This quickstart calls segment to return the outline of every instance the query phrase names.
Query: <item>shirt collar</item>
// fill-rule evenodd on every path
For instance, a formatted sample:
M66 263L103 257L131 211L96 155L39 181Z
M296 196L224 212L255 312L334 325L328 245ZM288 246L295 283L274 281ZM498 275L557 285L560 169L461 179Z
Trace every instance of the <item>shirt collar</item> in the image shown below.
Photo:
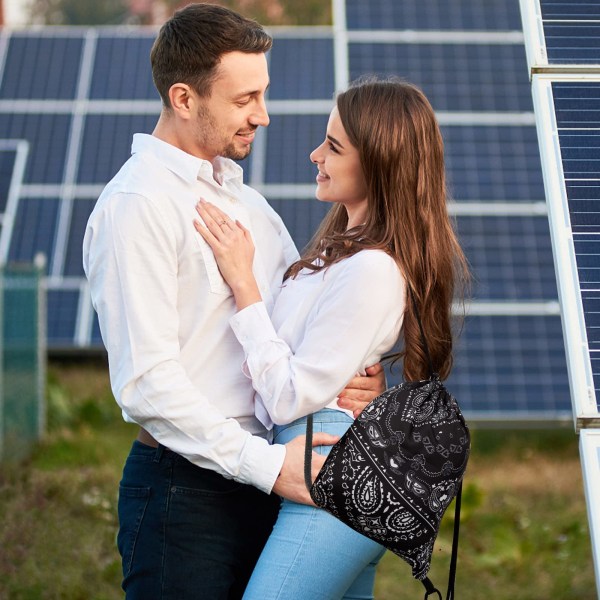
M133 137L131 154L146 152L153 154L172 172L189 182L195 181L199 178L213 182L216 180L220 185L231 184L241 188L243 173L243 169L233 160L218 156L213 162L193 156L174 146L154 136L147 134L136 133Z

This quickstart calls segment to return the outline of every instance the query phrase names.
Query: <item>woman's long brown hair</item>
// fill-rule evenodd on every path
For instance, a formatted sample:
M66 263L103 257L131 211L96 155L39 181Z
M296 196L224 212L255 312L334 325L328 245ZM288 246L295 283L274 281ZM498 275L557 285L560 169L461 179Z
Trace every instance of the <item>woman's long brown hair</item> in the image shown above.
M447 378L452 366L452 305L457 291L462 294L468 279L468 267L447 211L443 140L432 107L422 92L411 84L397 80L370 80L359 81L337 97L337 106L342 124L353 146L357 148L368 190L367 218L364 224L347 231L347 214L344 206L339 204L333 206L303 253L302 259L290 267L286 276L295 276L303 267L317 272L365 248L385 250L396 260L413 295L407 294L403 327L404 347L392 359L402 358L404 377L408 380L425 379L431 375L416 316L418 310L434 370L442 378Z

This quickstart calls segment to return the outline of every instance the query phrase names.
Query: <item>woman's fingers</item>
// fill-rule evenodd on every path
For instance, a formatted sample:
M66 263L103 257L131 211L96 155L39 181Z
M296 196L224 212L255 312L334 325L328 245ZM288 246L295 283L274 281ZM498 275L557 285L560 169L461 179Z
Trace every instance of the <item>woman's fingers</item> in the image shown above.
M212 221L221 226L226 225L231 226L232 220L222 211L217 207L211 203L205 201L201 199L196 206L197 211L202 215L208 216Z
M209 245L214 250L216 246L219 242L218 240L209 229L197 220L194 220L194 226L196 230L201 236Z
M205 226L217 240L221 240L227 237L237 229L236 223L222 211L212 204L201 200L196 206L196 210L204 222ZM196 227L199 232L201 231Z

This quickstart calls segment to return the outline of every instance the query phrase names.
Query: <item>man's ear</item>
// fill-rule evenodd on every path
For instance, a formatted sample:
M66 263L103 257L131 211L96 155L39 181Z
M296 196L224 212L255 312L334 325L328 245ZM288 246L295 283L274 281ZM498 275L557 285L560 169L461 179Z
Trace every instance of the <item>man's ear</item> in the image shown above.
M181 119L188 120L195 112L195 95L189 85L182 83L174 83L169 90L169 97L172 109Z

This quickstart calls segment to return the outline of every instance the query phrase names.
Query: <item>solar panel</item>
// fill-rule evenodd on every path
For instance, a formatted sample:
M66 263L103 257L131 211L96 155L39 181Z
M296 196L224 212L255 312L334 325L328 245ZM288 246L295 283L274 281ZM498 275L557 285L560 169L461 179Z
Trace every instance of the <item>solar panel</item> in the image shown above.
M444 134L449 186L459 234L475 273L474 298L456 359L451 388L464 399L471 414L486 418L504 415L554 419L569 412L565 362L545 210L543 185L517 2L456 0L346 0L334 0L335 27L307 28L273 28L274 46L268 57L271 79L268 103L272 124L257 135L252 155L242 162L245 180L263 193L281 214L299 248L306 244L329 206L314 199L315 169L309 159L310 151L322 141L335 90L343 88L345 81L366 73L397 74L421 86L433 103ZM152 82L148 57L156 31L148 28L43 28L32 31L0 31L0 171L1 259L30 260L40 251L48 255L48 343L50 350L101 349L102 345L97 319L92 310L82 272L80 248L86 218L103 187L128 157L133 132L151 132L161 107ZM528 399L524 373L545 384Z
M600 431L596 429L585 429L580 432L580 454L583 472L584 472L584 484L589 521L589 527L595 566L596 581L600 580L600 561L598 555L598 550L600 547L600 513L597 508L600 506Z
M504 125L464 125L442 126L445 148L447 170L451 196L457 201L527 201L543 199L544 191L539 168L540 163L535 126Z
M586 0L575 2L550 2L543 0L533 6L521 3L545 186L560 302L569 378L573 417L580 436L580 451L596 578L600 581L600 514L598 502L600 395L600 162L598 150L600 146L600 42L600 4Z
M86 117L83 131L77 176L77 183L86 184L106 184L117 172L130 155L132 137L134 133L151 133L156 123L156 114L93 114Z
M318 201L314 197L306 198L284 199L269 197L269 202L274 209L279 213L290 230L294 230L294 239L299 250L305 247L310 240L318 225L326 214L330 207L330 204Z
M333 36L329 32L325 37L296 38L292 37L275 37L272 50L269 55L269 65L271 84L269 91L269 100L279 100L294 99L299 100L332 98L334 93L334 81Z
M16 149L2 149L0 146L0 213L5 213L11 182L16 160Z
M477 216L458 216L457 221L457 229L462 246L475 276L472 292L473 300L496 301L536 301L557 298L556 281L549 234L547 215L529 216Z
M39 114L22 112L17 112L19 107L15 105L11 112L0 113L0 139L23 139L29 142L30 152L24 177L24 183L57 184L62 182L65 165L69 130L71 123L71 115L46 113Z
M486 43L457 44L401 42L391 43L376 43L374 39L372 43L354 42L349 45L349 58L350 78L354 79L366 73L399 76L421 87L436 111L532 111L532 106L529 82L527 77L525 52L522 41L510 44Z
M95 204L95 199L75 199L72 206L71 219L68 238L66 248L64 266L62 270L65 277L76 277L83 278L84 276L81 251L85 229L89 217Z
M478 418L500 420L508 418L532 419L557 418L564 415L569 406L569 391L561 324L559 316L527 315L467 316L462 335L458 340L454 369L448 381L448 388L461 400L461 406L468 414Z
M27 100L36 99L71 99L75 97L79 72L83 40L77 37L67 36L43 36L16 32L10 37L5 65L0 87L0 98L21 99Z
M266 161L269 166L264 177L265 184L276 183L315 184L316 168L310 161L309 153L323 141L327 125L328 115L271 115L270 129L267 136Z
M518 12L513 4L504 0L485 0L485 2L474 2L470 0L419 0L385 1L346 0L347 25L349 30L407 29L422 30L518 30L521 26Z
M21 198L18 205L8 256L9 262L33 262L37 253L42 252L47 257L52 257L55 240L55 233L60 205L60 198Z
M565 331L565 338L570 364L570 374L576 418L580 421L586 417L597 416L600 408L600 322L597 316L600 312L600 162L598 150L600 146L600 79L592 76L577 80L570 76L539 76L533 79L533 89L539 121L540 145L542 152L551 226Z
M56 350L72 349L76 331L76 324L78 313L80 298L80 294L79 290L59 289L49 289L47 296L47 312L53 316L48 322L48 338L52 340L53 345Z
M565 1L547 0L521 0L521 9L523 14L524 30L528 32L527 49L530 66L578 66L583 67L600 64L600 6L596 0Z
M159 96L153 84L149 63L149 57L152 44L154 40L154 32L145 32L134 30L128 30L120 36L111 30L110 33L100 33L95 45L94 62L91 71L91 79L89 97L95 100L159 100Z

